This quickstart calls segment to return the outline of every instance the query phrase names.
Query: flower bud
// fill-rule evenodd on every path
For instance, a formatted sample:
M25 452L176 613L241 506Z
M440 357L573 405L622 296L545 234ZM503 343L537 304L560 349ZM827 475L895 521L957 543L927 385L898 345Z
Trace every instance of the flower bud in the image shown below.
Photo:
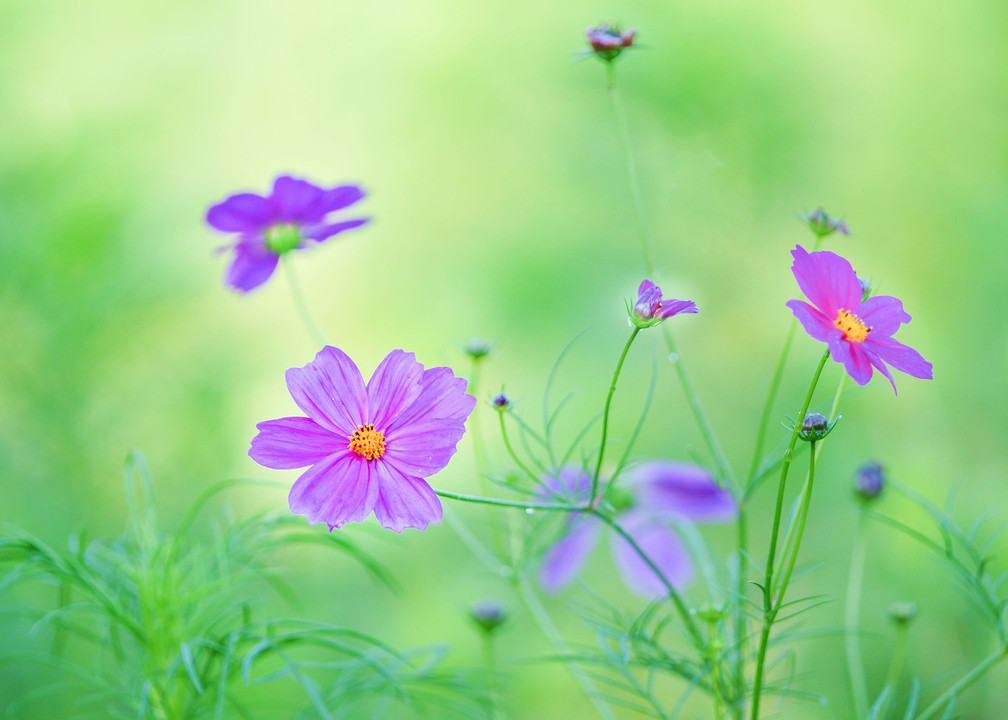
M860 286L862 290L862 302L866 301L870 297L871 293L871 287L870 282L858 276L857 279Z
M471 605L469 613L471 618L480 629L488 633L492 632L505 622L507 615L507 611L501 603L492 599L486 599L475 602Z
M605 62L611 62L625 50L632 47L636 33L636 28L622 33L616 26L610 27L606 22L597 26L586 29L586 37L591 48L591 52Z
M828 421L826 417L820 413L813 412L806 414L799 431L799 436L802 440L810 442L816 442L826 437L832 430L839 418L839 415L832 423Z
M466 344L464 348L465 353L473 360L477 361L488 355L493 349L492 345L489 341L479 338L471 338Z
M495 408L500 411L504 411L510 408L511 402L509 398L503 393L501 393L495 396L492 402Z
M875 499L883 490L885 482L884 471L882 466L876 462L869 462L864 464L856 471L853 481L855 490L858 496L863 500L867 501Z
M918 607L916 603L912 602L894 602L889 606L888 611L889 616L892 621L899 625L906 625L915 618L918 613Z
M804 215L800 215L805 221L814 234L821 239L836 232L845 235L849 235L850 231L845 221L841 219L832 218L826 214L821 207L811 213Z

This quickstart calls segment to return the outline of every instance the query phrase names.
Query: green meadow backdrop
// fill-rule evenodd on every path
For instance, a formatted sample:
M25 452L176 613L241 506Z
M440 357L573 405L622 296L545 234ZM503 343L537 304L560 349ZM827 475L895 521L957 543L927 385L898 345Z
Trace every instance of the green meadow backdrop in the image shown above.
M0 5L0 519L65 549L68 536L115 537L127 526L122 464L139 447L151 467L162 520L171 529L200 491L227 477L296 478L258 467L245 455L257 421L295 413L282 372L311 360L317 348L298 317L282 274L246 297L223 288L223 239L202 223L207 206L239 190L262 191L282 172L328 184L359 182L370 194L357 208L374 223L294 257L303 290L328 338L355 358L366 376L393 347L414 351L421 362L469 372L462 345L476 335L496 346L481 372L480 401L504 386L520 412L537 422L546 375L560 351L579 334L557 377L557 393L575 392L564 433L600 407L627 330L623 303L643 277L643 265L603 66L581 56L584 27L606 20L638 28L640 48L617 62L660 275L666 294L696 300L702 314L675 319L680 349L736 470L745 471L769 377L791 317L783 302L799 294L789 271L791 248L813 240L796 216L820 205L847 220L853 233L826 243L904 304L914 319L899 335L935 365L933 382L897 376L898 398L881 378L846 394L842 421L824 449L802 560L823 562L794 591L835 598L805 618L807 627L840 627L855 511L849 479L859 463L872 458L966 524L990 510L1008 519L1008 322L1008 80L1008 5L1001 0L921 3L902 0L611 2L315 1L4 0ZM510 718L590 717L591 707L560 664L534 660L552 652L509 585L475 560L449 525L396 536L370 522L340 529L387 565L401 588L392 593L343 554L318 548L283 550L274 559L301 603L295 610L274 596L260 610L359 628L400 649L447 641L454 666L480 665L480 643L465 613L474 600L495 596L512 611L499 636ZM872 525L862 618L870 690L881 688L893 639L884 611L893 600L918 603L902 689L919 675L930 699L993 649L993 634L932 555L880 525ZM613 428L625 436L635 421L657 359L658 389L638 453L707 462L704 447L662 347L648 334L633 350L615 399ZM73 693L20 704L25 695L57 679L49 669L10 657L50 646L14 608L53 606L56 588L0 594L0 702L27 718L74 717ZM794 645L795 685L831 701L767 705L781 717L842 718L850 713L840 634ZM962 718L1001 720L1008 697L1008 668L1001 666L956 705ZM822 347L798 335L775 417L795 413ZM433 485L461 492L479 492L470 437ZM642 606L616 579L606 549L601 546L586 579L630 612ZM223 496L233 516L286 506L286 490L256 487ZM566 637L592 642L569 603L575 591L546 603ZM264 696L282 718L306 701L294 685L277 681ZM773 493L765 487L756 499L752 545L764 552ZM508 467L485 401L475 417L497 467ZM703 534L719 553L731 546L731 527L710 527ZM455 518L476 528L485 521L483 508L449 506ZM841 374L831 362L816 402L826 403ZM922 522L890 497L878 506L912 524ZM992 544L992 568L1008 569L1008 541ZM698 701L683 717L703 717L709 708Z

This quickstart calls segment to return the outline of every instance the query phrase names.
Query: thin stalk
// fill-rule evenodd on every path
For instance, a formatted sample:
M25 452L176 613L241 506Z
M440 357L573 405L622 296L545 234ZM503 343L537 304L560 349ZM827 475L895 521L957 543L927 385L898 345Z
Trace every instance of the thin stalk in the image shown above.
M281 258L295 304L307 329L317 344L321 346L327 345L325 337L310 311L305 300L295 273L290 253L284 253Z
M903 668L907 653L908 631L908 623L899 621L896 626L896 633L893 650L884 688L886 694L881 703L875 717L881 720L885 719L890 700L893 696Z
M927 720L935 715L939 711L953 698L976 681L1008 655L1008 645L1004 645L986 658L947 690L933 703L915 718L915 720Z
M538 484L542 484L538 475L530 470L525 463L524 464L513 448L511 444L508 436L504 419L504 412L499 412L499 418L502 437L505 447L512 459L525 474L531 479Z
M736 522L737 536L737 559L738 563L735 588L736 598L734 617L735 639L735 689L736 701L733 707L733 716L738 720L742 720L744 708L741 700L744 696L745 690L745 678L744 667L747 630L746 615L743 611L743 605L742 600L745 588L746 561L748 541L747 505L747 498L743 496L738 501L738 514Z
M766 654L770 631L775 615L773 606L772 585L776 550L782 512L784 492L789 471L802 422L806 414L821 373L830 355L828 349L821 358L807 392L789 441L788 447L784 454L778 490L770 544L763 585L764 599L764 616L757 655L753 688L753 697L750 716L752 720L758 720L760 699Z
M632 344L641 329L635 325L623 349L614 372L603 410L600 446L596 466L592 476L592 485L589 506L594 505L598 492L599 478L605 452L607 438L609 415L612 399L615 392L618 378L627 355Z
M462 494L445 490L433 489L438 496L463 502L475 503L502 507L519 508L527 510L562 511L572 512L589 510L590 506L584 504L531 502L515 501L486 497Z
M484 495L489 495L490 489L486 473L488 464L483 443L481 412L473 412L469 420L469 434L473 447L475 462L480 485L480 492ZM492 544L495 550L503 556L504 548L501 530L492 512L492 508L486 507L487 514L486 521L490 530ZM482 357L473 357L467 392L478 398L479 374Z
M859 512L857 525L855 530L845 609L845 639L847 666L856 720L865 720L869 710L869 704L859 637L856 632L859 627L859 615L862 583L866 553L866 546L864 532L864 514Z
M809 454L809 474L803 490L803 495L797 523L797 530L793 539L793 546L783 574L783 580L781 580L774 614L778 612L784 601L784 596L795 566L808 516L812 494L815 472L816 454L816 443L812 441Z
M614 63L606 63L608 78L608 90L612 103L625 164L626 175L636 224L638 229L645 269L649 278L655 279L656 267L651 253L650 232L643 203L638 174L633 154L625 108L615 81ZM737 485L732 469L708 419L680 355L671 328L666 324L663 328L665 341L670 354L676 357L675 365L678 378L702 436L717 467L719 477L733 485Z
M664 587L671 601L678 612L698 651L706 646L697 627L693 616L687 607L678 592L663 573L633 538L611 516L593 507L590 512L607 524L625 540L658 578Z

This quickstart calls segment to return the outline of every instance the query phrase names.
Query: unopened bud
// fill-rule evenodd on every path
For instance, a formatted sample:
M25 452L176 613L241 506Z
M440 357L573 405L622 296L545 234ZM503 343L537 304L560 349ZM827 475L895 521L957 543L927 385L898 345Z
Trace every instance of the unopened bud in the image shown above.
M507 410L510 407L511 403L510 399L503 393L501 393L494 397L492 402L495 408L501 411Z
M479 360L488 355L493 350L491 343L486 340L478 338L471 338L466 344L464 350L469 357L474 360Z
M868 462L861 466L856 472L853 479L855 491L861 499L866 501L875 499L884 489L885 479L883 467L878 462Z
M896 624L903 625L907 624L915 618L918 613L918 607L916 603L912 602L894 602L889 606L888 611L889 616Z
M485 632L489 633L495 630L506 621L507 614L506 610L500 602L492 599L487 599L474 602L470 608L470 616L479 628Z

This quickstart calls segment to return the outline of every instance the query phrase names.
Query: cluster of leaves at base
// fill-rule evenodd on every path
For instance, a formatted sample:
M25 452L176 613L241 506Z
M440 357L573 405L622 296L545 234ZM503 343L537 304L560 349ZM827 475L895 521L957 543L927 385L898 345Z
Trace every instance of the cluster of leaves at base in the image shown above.
M483 717L486 705L470 678L438 669L447 651L439 646L401 653L355 630L300 620L257 620L252 617L264 583L289 600L296 595L266 563L271 551L296 543L322 543L349 553L385 584L392 583L381 567L344 536L312 532L299 517L262 513L224 524L210 543L192 539L194 517L215 493L244 481L227 481L209 490L196 501L174 534L162 535L158 530L149 472L140 454L133 452L127 462L126 483L130 509L130 532L114 542L72 538L69 552L61 553L24 531L9 528L0 533L0 563L10 568L0 579L0 593L17 584L40 583L59 587L60 605L48 612L31 612L38 618L32 633L51 629L54 634L53 653L30 657L47 667L55 682L26 693L6 710L18 716L36 703L51 698L69 699L78 710L75 717L179 719L276 717L264 709L253 691L256 685L284 679L304 707L299 711L286 701L282 713L285 717L386 717L388 704L398 704L397 717L436 707L438 717ZM64 658L68 644L79 645L90 661L85 665ZM0 663L26 661L22 654L0 659Z

